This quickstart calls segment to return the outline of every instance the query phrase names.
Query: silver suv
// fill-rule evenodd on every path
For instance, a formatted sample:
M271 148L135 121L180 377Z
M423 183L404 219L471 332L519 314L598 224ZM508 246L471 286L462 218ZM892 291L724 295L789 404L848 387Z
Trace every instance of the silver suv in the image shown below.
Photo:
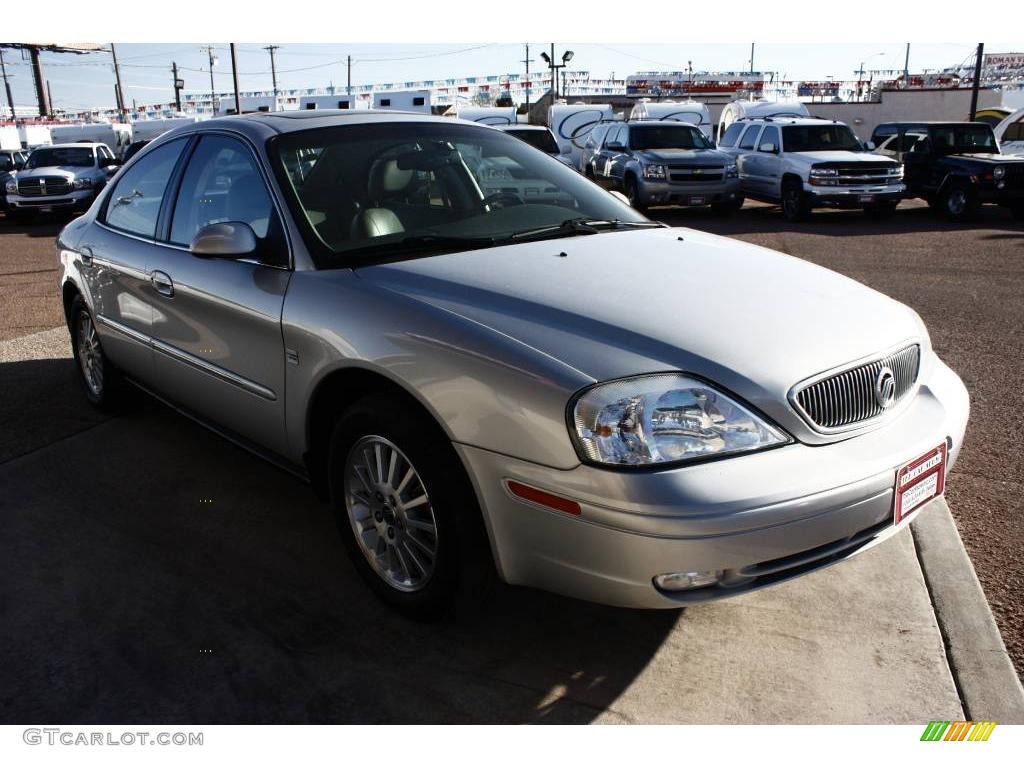
M765 118L734 123L722 137L719 148L736 159L742 193L752 198L781 205L785 218L790 221L803 220L815 207L861 208L874 216L892 215L905 191L902 166L898 163L866 152L849 127L839 122L809 118L779 119Z
M652 121L626 121L608 129L601 147L584 169L585 175L607 188L623 190L633 207L641 211L653 205L710 206L716 211L729 212L739 209L743 203L735 161L730 155L716 150L713 145L696 126L672 121Z
M57 210L83 212L89 207L109 178L117 169L118 161L108 147L101 143L82 142L39 147L32 151L23 170L5 184L8 205L14 218L24 219L39 213L47 213Z

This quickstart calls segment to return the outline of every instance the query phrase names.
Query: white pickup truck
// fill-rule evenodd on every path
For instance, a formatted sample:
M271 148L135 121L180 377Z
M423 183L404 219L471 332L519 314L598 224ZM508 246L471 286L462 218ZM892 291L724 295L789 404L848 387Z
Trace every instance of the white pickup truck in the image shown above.
M766 118L734 123L722 138L718 148L736 158L743 196L781 205L785 218L790 221L802 220L816 207L859 208L871 215L882 217L893 214L905 191L902 166L895 161L866 152L849 127L842 123L814 118Z

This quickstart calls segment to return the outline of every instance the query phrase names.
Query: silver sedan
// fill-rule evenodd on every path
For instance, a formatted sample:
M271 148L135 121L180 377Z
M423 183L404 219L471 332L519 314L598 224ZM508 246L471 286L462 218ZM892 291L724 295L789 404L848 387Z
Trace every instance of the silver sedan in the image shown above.
M496 130L450 119L392 113L315 112L259 114L204 122L163 135L126 164L85 215L69 224L59 237L60 286L85 395L98 408L117 408L126 382L143 388L238 443L309 481L332 507L351 558L372 590L409 616L431 617L477 599L496 578L615 605L664 608L743 593L840 561L896 533L941 494L967 425L968 397L960 379L935 355L921 320L911 309L851 280L801 260L740 242L649 221L554 158Z

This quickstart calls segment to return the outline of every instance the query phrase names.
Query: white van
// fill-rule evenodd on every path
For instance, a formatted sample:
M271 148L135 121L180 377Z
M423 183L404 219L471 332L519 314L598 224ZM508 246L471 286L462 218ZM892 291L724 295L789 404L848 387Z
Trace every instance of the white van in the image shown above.
M1006 154L1024 156L1024 109L1020 109L1009 116L997 125L994 131L1002 153Z
M714 131L711 121L710 111L706 104L694 101L679 102L669 101L652 102L648 99L641 99L633 107L629 116L629 121L646 120L656 120L685 122L698 127L707 138L712 139Z
M44 125L24 123L18 126L18 131L20 138L21 146L26 149L30 150L40 146L48 146L53 144L53 142L49 125Z
M19 133L17 127L10 125L0 125L0 149L7 150L18 150L22 149Z
M787 102L775 102L764 100L753 101L745 100L736 100L725 105L720 116L715 140L720 143L723 135L730 125L741 119L750 119L772 117L807 117L811 116L805 104L797 101Z
M548 124L552 131L563 155L568 157L573 167L579 167L580 155L590 133L595 127L604 121L615 120L615 114L610 104L554 104L549 109Z
M454 113L456 118L492 126L513 125L519 122L516 107L479 107L459 106Z

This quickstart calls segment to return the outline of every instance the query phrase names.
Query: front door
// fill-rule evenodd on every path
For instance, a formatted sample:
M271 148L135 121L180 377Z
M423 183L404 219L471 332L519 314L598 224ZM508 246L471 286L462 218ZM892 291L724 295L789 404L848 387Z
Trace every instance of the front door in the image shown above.
M154 370L162 395L240 436L279 453L284 453L284 354L281 330L281 311L290 276L286 240L264 176L250 147L232 135L213 133L202 135L183 174L170 224L168 243L149 264L154 310L153 328ZM250 259L205 258L192 255L188 247L198 232L209 224L228 221L243 222L252 227L260 246Z

